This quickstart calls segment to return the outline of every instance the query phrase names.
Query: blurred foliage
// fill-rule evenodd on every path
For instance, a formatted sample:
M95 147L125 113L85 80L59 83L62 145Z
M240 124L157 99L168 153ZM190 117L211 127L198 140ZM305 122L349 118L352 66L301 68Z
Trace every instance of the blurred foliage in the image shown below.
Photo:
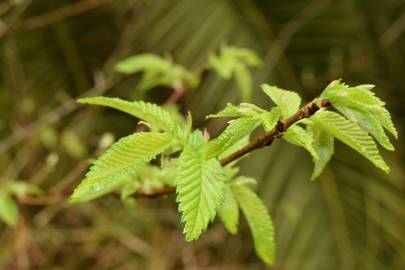
M6 1L0 1L0 187L3 193L6 183L22 179L46 192L43 196L15 194L11 199L18 204L19 218L15 228L0 225L0 268L15 269L265 269L264 265L254 254L247 223L243 220L240 228L242 236L229 236L218 222L200 241L190 244L184 242L173 197L124 203L112 196L83 205L68 205L66 198L88 168L88 160L97 157L103 149L102 136L108 131L118 138L135 131L133 119L114 111L79 107L74 100L80 96L106 95L137 99L141 96L133 91L140 80L140 76L123 76L114 72L115 63L129 56L142 53L170 54L174 62L190 70L198 70L223 44L253 49L263 60L262 67L254 69L252 101L265 107L264 94L257 90L260 83L267 82L288 89L295 89L307 99L313 98L331 80L342 78L352 85L371 82L377 85L375 92L385 100L399 128L398 151L384 155L393 169L389 175L382 174L357 155L337 143L335 157L318 182L308 181L312 168L309 157L302 151L280 142L243 160L243 174L260 180L258 190L269 208L275 222L278 250L275 269L403 269L405 265L405 216L404 141L401 135L405 121L404 72L404 23L405 3L400 0L379 1L375 0L283 0L222 0L153 1L149 0L78 0ZM223 80L213 72L206 72L198 87L180 99L181 112L191 111L196 127L202 127L204 116L219 111L227 103L239 100L236 82ZM158 86L147 93L147 100L162 104L170 94L171 89ZM213 136L225 126L216 120L207 126ZM67 133L76 143L62 143Z

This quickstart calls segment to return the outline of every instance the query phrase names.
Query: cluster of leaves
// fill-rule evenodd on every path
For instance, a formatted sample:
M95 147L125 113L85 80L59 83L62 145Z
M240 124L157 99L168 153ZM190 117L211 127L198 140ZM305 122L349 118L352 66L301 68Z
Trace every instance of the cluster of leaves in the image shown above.
M26 195L37 195L39 196L43 194L43 191L36 186L28 183L24 181L9 181L4 184L0 190L0 219L6 224L13 227L17 225L18 221L18 217L19 213L17 204L13 197L14 196L18 197L22 197Z
M203 68L194 72L180 65L176 64L169 58L165 58L152 54L138 54L127 58L119 62L115 67L115 71L125 74L143 73L136 90L143 94L157 86L164 86L172 88L176 91L182 91L186 89L192 89L197 87L200 83L200 75ZM259 66L262 62L255 52L249 49L233 47L223 46L220 50L219 54L214 54L209 55L207 66L218 73L222 78L227 79L235 78L240 91L242 100L249 101L251 98L253 84L249 68Z
M235 161L225 166L221 166L220 160L246 144L250 135L257 127L262 126L266 132L271 132L277 124L294 116L301 106L301 98L297 93L262 84L262 90L277 105L269 110L263 109L253 104L245 103L238 105L228 104L225 109L208 118L225 117L234 118L219 136L211 140L199 130L192 130L191 116L187 121L177 121L169 111L154 104L141 101L128 102L117 98L97 97L80 99L81 103L100 105L117 109L130 114L140 119L149 126L150 131L135 133L119 140L95 162L84 179L71 196L71 202L84 202L121 188L123 198L145 190L145 173L158 182L153 187L174 186L176 190L178 206L184 225L185 239L189 241L198 239L218 214L228 231L233 234L237 233L240 208L252 231L256 252L260 258L270 265L273 261L275 254L274 230L270 216L263 202L248 186L256 181L247 177L239 176ZM336 80L328 86L319 97L312 102L322 108L308 118L296 120L281 136L286 141L305 148L313 157L315 167L312 178L318 177L332 156L335 138L346 144L367 158L377 167L387 172L389 168L380 155L372 136L383 146L389 150L393 148L384 132L384 127L396 137L397 133L383 102L372 93L370 85L350 87ZM325 100L332 104L341 114L323 109ZM160 156L162 169L148 163Z

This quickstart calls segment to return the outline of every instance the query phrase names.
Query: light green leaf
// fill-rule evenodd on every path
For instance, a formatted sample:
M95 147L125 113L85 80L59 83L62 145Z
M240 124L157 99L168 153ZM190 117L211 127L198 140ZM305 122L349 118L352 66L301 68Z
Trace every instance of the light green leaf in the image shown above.
M134 181L130 176L123 186L121 190L121 199L124 200L128 198L134 194L139 190L141 186L140 182Z
M216 138L212 140L208 143L207 156L208 159L215 157L219 155L231 146L233 145L247 135L248 135L261 123L260 119L253 117L243 117L231 121L224 131Z
M140 167L151 160L170 146L173 142L173 137L167 133L149 132L144 132L140 133L136 133L121 139L110 147L98 160L96 160L84 179L75 190L70 198L71 202L85 202L115 190L123 185L126 180L125 176L135 173Z
M271 99L280 109L283 119L287 118L291 116L298 111L299 107L301 103L301 99L299 95L298 94L294 92L281 89L274 86L271 86L266 84L262 84L261 87L265 94L268 95Z
M233 185L232 189L246 219L252 232L256 253L263 261L270 265L274 262L275 256L275 241L274 230L271 218L262 200L250 189L245 185Z
M202 149L196 149L187 145L179 158L176 176L176 185L177 201L179 204L179 210L182 214L182 220L185 224L184 231L187 241L191 241L197 239L206 229L208 225L214 218L219 208L223 203L225 188L225 171L216 159L207 160Z
M389 112L386 108L382 107L378 107L371 110L370 111L383 126L386 129L397 139L398 137L398 133L392 121L391 116Z
M241 104L237 106L230 103L228 103L224 109L216 114L212 114L206 117L209 118L232 117L254 116L256 116L268 112L253 104L249 103L241 103Z
M312 134L308 133L306 130L301 127L297 125L292 125L294 126L290 126L284 134L282 138L293 144L304 147L312 155L315 160L318 159L318 155L312 145L313 143L313 139Z
M355 123L351 122L342 116L336 113L329 111L317 111L310 119L316 123L323 130L328 133L332 135L358 152L368 159L377 167L381 169L386 172L389 172L389 168L381 156L373 139L359 126Z
M175 125L169 113L155 104L151 103L147 103L142 101L137 101L131 102L127 101L117 98L110 98L100 96L102 97L83 98L78 100L79 103L98 105L110 107L127 113L136 117L166 131L170 132Z
M350 87L338 81L334 81L325 89L321 95L321 97L329 100L334 107L338 108L348 108L367 112L372 115L375 119L379 121L381 125L397 138L398 134L396 129L391 119L390 113L388 111L385 107L385 102L378 98L371 90L374 86L366 85L361 85L354 87ZM392 147L386 142L382 142L383 146L389 149ZM376 139L380 142L386 140L383 138L377 139L377 136Z
M390 142L384 131L383 127L380 122L376 119L374 115L366 111L358 109L354 109L347 107L335 106L338 111L340 112L350 120L357 123L364 129L372 136L385 148L392 151L395 150L393 146Z
M365 107L381 107L385 105L385 103L377 97L375 95L372 91L368 90L365 86L350 87L340 82L331 83L322 93L320 97L325 98L329 100L333 106L340 106L351 107L359 109L363 109Z
M280 109L277 107L275 107L269 112L264 113L260 115L261 119L262 119L262 123L266 132L270 132L277 124L277 123L280 119L281 115Z
M318 155L318 159L314 159L315 167L314 165L314 170L312 174L311 179L312 180L316 179L322 172L331 158L334 152L334 137L316 126L316 123L313 128L313 137L314 141L313 143L313 147Z
M34 185L27 182L17 181L9 181L5 186L5 190L10 194L17 195L15 196L34 195L42 195L44 192L38 187Z
M7 193L3 191L0 191L0 219L5 223L10 226L14 227L17 225L18 219L18 208L12 197Z
M209 56L209 63L212 68L221 76L226 79L230 79L232 75L235 77L238 86L243 100L248 102L251 98L252 86L252 81L251 74L248 67L259 66L261 63L261 61L255 52L248 49L239 48L233 47L225 47L225 46L221 48L219 55L213 54Z
M147 70L169 70L172 65L170 61L153 54L140 54L133 56L129 57L119 62L115 67L116 71L127 74L131 74L142 71Z
M226 229L232 234L237 234L238 229L239 215L239 211L237 202L232 190L232 189L227 186L226 186L225 190L224 201L222 205L219 210L219 216Z
M239 89L241 93L242 100L248 103L251 99L253 84L251 74L249 70L245 65L239 64L235 66L235 69L234 74Z

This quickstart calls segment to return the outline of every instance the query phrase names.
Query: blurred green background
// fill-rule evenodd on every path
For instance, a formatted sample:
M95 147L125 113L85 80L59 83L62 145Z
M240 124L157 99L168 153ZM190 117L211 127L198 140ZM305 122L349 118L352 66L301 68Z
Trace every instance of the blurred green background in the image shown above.
M130 55L144 52L171 56L174 61L192 70L197 69L223 44L253 49L263 60L263 66L253 70L254 89L253 102L263 107L270 106L257 86L264 82L297 91L308 100L319 94L330 81L341 78L351 85L369 83L377 85L375 92L386 102L400 133L400 140L395 142L396 152L383 154L393 171L386 176L359 155L339 143L332 161L318 182L309 182L312 166L310 156L302 150L282 142L274 143L272 147L257 151L242 162L243 174L259 179L258 190L269 208L275 224L277 240L277 261L271 269L405 269L405 210L404 143L402 132L405 121L405 2L400 0L168 0L34 0L0 0L0 187L9 181L25 181L39 186L47 193L41 197L23 196L18 198L19 220L15 229L0 223L0 269L268 269L255 255L246 222L242 221L240 234L231 237L217 221L197 242L185 243L173 195L153 200L140 198L135 205L127 205L114 196L107 196L82 205L71 205L65 200L88 169L88 160L100 155L100 139L111 134L118 138L133 132L136 126L134 119L116 111L75 104L77 97L102 95L132 98L140 76L123 76L114 72L113 67L116 62ZM205 120L205 115L218 111L228 102L241 102L234 80L224 80L212 72L207 72L198 88L187 92L179 101L181 112L191 111L196 128L208 127L211 134L217 134L224 126L223 122ZM170 89L157 86L144 97L151 102L162 103L170 94Z

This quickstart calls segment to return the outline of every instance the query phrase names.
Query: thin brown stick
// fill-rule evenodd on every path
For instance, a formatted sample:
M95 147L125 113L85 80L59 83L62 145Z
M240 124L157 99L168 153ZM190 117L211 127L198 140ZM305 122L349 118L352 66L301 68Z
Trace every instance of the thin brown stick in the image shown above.
M298 110L295 114L288 118L283 120L281 120L277 123L276 127L269 132L259 137L255 140L251 142L239 150L224 158L220 160L220 163L223 167L245 155L254 150L268 146L272 144L275 139L281 138L284 132L291 126L300 120L311 116L320 109L318 105L315 104L315 102L309 102ZM153 198L169 194L175 192L175 187L168 187L163 189L157 190L152 193L146 194L138 194L138 197L142 197ZM326 108L330 106L330 102L326 100L322 100L320 104L321 108Z

